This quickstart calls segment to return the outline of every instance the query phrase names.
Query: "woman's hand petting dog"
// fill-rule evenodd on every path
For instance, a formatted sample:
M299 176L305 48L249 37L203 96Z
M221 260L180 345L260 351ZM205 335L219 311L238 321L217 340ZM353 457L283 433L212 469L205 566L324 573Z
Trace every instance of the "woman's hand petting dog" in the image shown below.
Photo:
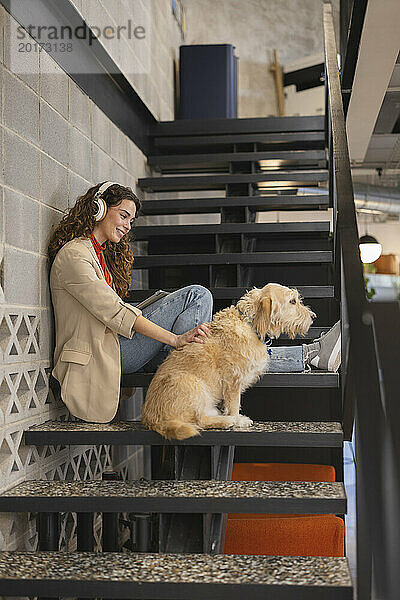
M197 326L181 335L176 335L176 343L175 348L180 351L185 346L190 343L195 342L204 344L206 339L210 333L210 328L208 323L203 323Z

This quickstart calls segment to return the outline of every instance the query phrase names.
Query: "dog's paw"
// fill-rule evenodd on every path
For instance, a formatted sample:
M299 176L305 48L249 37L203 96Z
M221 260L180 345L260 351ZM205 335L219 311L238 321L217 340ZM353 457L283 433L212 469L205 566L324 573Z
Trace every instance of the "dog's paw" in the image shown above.
M235 420L235 427L239 428L244 429L250 428L253 425L253 421L248 417L244 415L238 415Z

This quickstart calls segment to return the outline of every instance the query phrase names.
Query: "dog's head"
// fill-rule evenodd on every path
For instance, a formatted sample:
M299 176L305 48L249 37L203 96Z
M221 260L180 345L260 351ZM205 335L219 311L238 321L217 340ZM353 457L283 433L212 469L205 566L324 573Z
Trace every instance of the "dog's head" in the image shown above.
M316 316L314 312L308 307L303 305L299 292L294 288L290 288L274 283L270 283L261 288L254 288L246 293L237 303L237 308L248 318L253 321L253 325L259 335L263 338L267 335L272 338L277 338L284 332L292 339L298 335L305 335Z

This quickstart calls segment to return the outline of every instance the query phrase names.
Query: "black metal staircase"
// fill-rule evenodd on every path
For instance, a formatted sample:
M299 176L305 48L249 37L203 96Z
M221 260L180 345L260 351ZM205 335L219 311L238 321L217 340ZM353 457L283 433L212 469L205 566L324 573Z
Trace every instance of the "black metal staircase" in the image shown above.
M30 593L53 594L62 581L69 594L93 595L100 594L102 571L108 571L106 596L156 598L172 597L203 598L216 589L219 597L244 593L254 578L254 590L266 597L311 598L322 591L328 597L351 598L351 587L344 559L246 557L216 557L216 564L187 552L222 553L226 512L319 514L347 512L343 483L267 482L229 482L234 453L243 460L273 458L334 464L340 480L342 453L340 374L317 371L309 373L266 374L246 396L245 412L260 419L250 431L208 431L196 439L170 443L136 423L95 424L50 422L25 432L25 443L38 445L77 444L144 444L152 447L152 481L26 482L5 493L0 500L0 510L33 511L50 515L63 511L77 512L93 528L93 513L149 513L159 531L147 547L163 554L141 555L74 555L32 554L32 568L42 569ZM312 125L323 136L323 118L224 120L224 151L210 154L200 152L222 123L203 123L194 143L193 134L200 124L187 122L181 134L181 123L161 124L164 146L174 142L176 154L168 162L168 157L153 155L148 162L170 173L179 172L184 164L185 174L146 179L139 182L143 189L182 191L225 189L224 198L201 197L143 201L143 214L164 214L219 211L221 224L138 226L135 239L148 242L148 256L136 256L135 268L148 269L150 288L179 288L188 282L185 271L189 266L191 282L204 284L211 290L217 307L227 306L243 294L247 285L262 285L270 281L296 285L311 303L320 302L319 320L309 335L315 337L330 326L339 315L332 266L333 254L328 221L306 222L256 223L256 211L318 208L325 217L329 195L319 192L318 184L327 180L325 155L307 139L308 151L289 150L273 152L272 145L287 144L270 140L271 129L287 140L293 132L306 134ZM0 585L3 594L33 584L23 577L16 565L28 560L27 555L7 555L10 582ZM289 181L290 193L268 193L258 187L259 181ZM123 386L147 387L153 373L138 373L124 376ZM261 142L252 142L252 150L241 151L243 138L267 136L269 152L260 154ZM285 169L256 174L261 160L282 160ZM220 584L206 582L210 567L220 564ZM275 409L277 421L270 421L269 396L287 407L283 410ZM299 195L295 183L316 185L316 194ZM188 174L215 165L215 170L227 169L226 175ZM297 404L296 414L320 415L318 423L304 417L293 423L293 404ZM162 574L151 586L151 575L145 576L148 561ZM137 301L150 294L150 290L131 291L131 301ZM188 155L181 140L189 136L195 153ZM235 576L242 562L250 579ZM307 574L301 586L295 581L302 568ZM80 567L90 561L88 577L84 578ZM313 171L303 169L311 160L319 163ZM226 137L230 137L231 153L226 153ZM286 402L284 392L289 388L292 401ZM113 569L122 569L125 575L113 576ZM248 572L261 566L263 574ZM270 573L274 560L279 567ZM315 412L315 402L324 407ZM319 396L309 398L315 388ZM58 527L54 518L49 527Z
M352 587L345 559L324 557L276 557L222 556L224 515L227 511L263 513L329 514L346 512L346 497L342 483L266 482L228 482L233 457L232 448L265 447L278 448L341 448L344 439L340 423L324 422L256 422L251 430L210 430L192 440L167 442L155 432L146 430L138 423L91 424L80 422L51 422L29 429L25 435L25 443L38 445L77 444L147 444L153 448L153 469L164 477L156 481L41 481L25 482L6 492L0 500L0 510L33 511L48 517L49 527L42 530L42 544L60 523L54 517L59 511L74 511L92 521L93 513L127 512L158 513L158 534L156 547L147 545L154 553L76 552L3 553L0 560L0 589L4 595L34 594L58 597L66 593L80 597L139 598L175 598L238 597L247 591L260 598L319 598L322 592L326 598L352 599Z
M225 516L229 511L248 513L345 514L346 500L343 484L343 406L341 374L316 371L308 373L268 373L242 398L243 412L257 421L250 430L208 431L193 439L169 442L137 423L90 424L81 422L49 422L26 431L25 443L37 445L150 445L152 480L124 481L23 482L0 497L0 511L26 511L42 513L39 544L42 552L0 553L0 595L7 596L86 597L160 599L242 598L245 593L261 599L353 599L353 590L346 558L312 557L223 556ZM249 286L276 282L297 287L319 315L309 335L313 338L333 325L340 316L340 280L337 276L335 249L330 232L327 209L336 209L325 186L328 182L325 121L323 117L183 121L158 124L152 136L153 153L147 162L162 174L138 181L148 195L143 204L143 215L167 215L220 213L219 225L140 225L135 239L147 242L148 255L136 256L135 268L148 270L149 290L132 290L129 300L138 302L156 289L175 289L191 283L202 284L212 291L216 310L235 302ZM90 552L94 513L140 513L147 515L154 531L144 545L146 552L104 552ZM233 461L303 462L334 465L337 477L336 483L276 482L230 482ZM63 511L77 512L88 536L75 553L55 552L59 521L56 515ZM289 222L269 223L256 222L258 211L321 210L319 222ZM123 377L122 385L147 388L153 373L134 373ZM176 198L152 199L151 192L177 192ZM115 526L115 521L103 519L104 528ZM214 198L202 193L220 191ZM281 339L280 344L303 342ZM186 199L181 193L192 192Z

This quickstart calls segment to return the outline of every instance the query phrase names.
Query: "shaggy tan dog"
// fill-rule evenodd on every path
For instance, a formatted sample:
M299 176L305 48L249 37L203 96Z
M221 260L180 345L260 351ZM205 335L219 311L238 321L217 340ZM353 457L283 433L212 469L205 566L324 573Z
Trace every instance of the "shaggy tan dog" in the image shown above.
M302 304L298 290L271 283L260 289L254 288L246 293L237 303L216 313L210 325L210 333L204 344L190 343L181 350L172 351L158 369L149 386L142 414L142 421L145 426L158 432L168 439L185 439L199 434L201 429L238 427L247 429L253 422L246 416L239 414L241 393L255 382L268 368L268 348L264 342L265 336L275 338L285 333L293 339L297 334L305 335L316 315L307 307ZM220 403L222 412L217 408Z

